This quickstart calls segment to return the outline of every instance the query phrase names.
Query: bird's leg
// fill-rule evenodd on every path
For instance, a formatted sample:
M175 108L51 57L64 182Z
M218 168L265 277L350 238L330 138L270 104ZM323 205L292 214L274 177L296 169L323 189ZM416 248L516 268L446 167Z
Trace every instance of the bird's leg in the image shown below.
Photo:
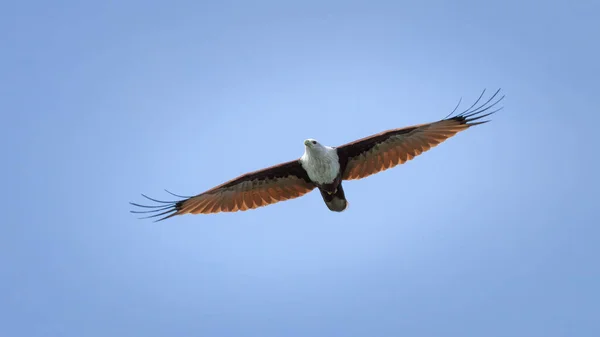
M338 189L337 186L337 184L333 183L329 184L324 184L322 187L322 188L328 195L332 195L336 193Z

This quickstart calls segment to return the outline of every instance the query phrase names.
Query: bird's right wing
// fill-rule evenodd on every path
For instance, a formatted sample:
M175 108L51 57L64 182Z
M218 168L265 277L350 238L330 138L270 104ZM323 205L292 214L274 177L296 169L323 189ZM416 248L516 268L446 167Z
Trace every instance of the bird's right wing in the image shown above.
M496 91L496 93L484 103L476 107L485 92L485 89L478 100L467 110L453 117L443 119L435 122L390 130L337 147L341 161L342 179L346 180L361 179L404 163L438 145L459 132L467 129L472 126L488 122L479 120L500 110L501 108L490 112L486 112L500 102L504 96L491 103L500 90Z
M150 206L130 203L135 206L150 209L143 211L130 211L134 213L158 213L148 217L166 216L158 220L163 220L176 215L191 214L207 214L211 213L244 211L299 197L311 191L316 187L310 180L298 160L288 162L245 174L222 184L200 194L177 201L162 201L143 196L162 205Z

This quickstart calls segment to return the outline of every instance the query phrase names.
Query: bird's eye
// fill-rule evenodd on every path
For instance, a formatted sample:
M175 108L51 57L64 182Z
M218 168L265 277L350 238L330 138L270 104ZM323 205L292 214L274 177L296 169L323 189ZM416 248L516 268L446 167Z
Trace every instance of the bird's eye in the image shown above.
M312 143L313 144L317 144L317 142L313 140Z

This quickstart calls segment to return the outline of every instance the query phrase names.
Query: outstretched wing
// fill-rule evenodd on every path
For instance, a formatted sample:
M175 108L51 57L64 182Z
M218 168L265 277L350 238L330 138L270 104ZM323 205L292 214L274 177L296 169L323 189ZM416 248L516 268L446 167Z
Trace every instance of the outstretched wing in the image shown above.
M484 103L476 107L486 91L484 90L477 101L465 111L453 117L448 118L458 107L444 119L431 123L390 130L337 147L341 162L342 178L346 180L360 179L404 163L409 160L434 147L461 131L465 130L472 126L485 123L489 121L477 121L502 109L502 108L483 114L496 105L505 97L503 96L491 103L499 93L500 89Z
M143 196L162 205L149 206L132 203L134 206L152 209L143 211L130 211L134 213L158 213L147 217L155 217L167 215L157 221L166 219L176 215L191 214L207 214L211 213L244 211L299 197L311 191L316 187L310 180L306 172L298 160L288 162L245 174L222 184L200 194L177 201L161 201Z

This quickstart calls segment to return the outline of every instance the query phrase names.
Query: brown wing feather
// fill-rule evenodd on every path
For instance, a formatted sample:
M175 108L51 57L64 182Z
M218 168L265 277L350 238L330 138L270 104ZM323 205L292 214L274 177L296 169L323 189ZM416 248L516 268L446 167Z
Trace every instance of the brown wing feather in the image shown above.
M130 203L135 206L153 209L148 211L131 211L135 213L159 213L149 216L154 217L167 215L158 221L177 215L188 214L207 214L212 213L244 211L299 197L311 191L316 187L311 181L298 160L288 162L245 174L195 196L186 197L182 200L170 202L161 201L144 196L153 201L164 204L156 206L148 206Z
M346 180L360 179L404 163L438 145L454 135L475 125L482 124L489 121L477 121L500 110L501 108L491 112L483 114L502 100L504 96L491 103L498 93L500 89L486 102L479 106L475 107L485 92L485 89L480 97L469 109L453 117L440 120L436 122L389 130L337 147L341 162L342 178Z

